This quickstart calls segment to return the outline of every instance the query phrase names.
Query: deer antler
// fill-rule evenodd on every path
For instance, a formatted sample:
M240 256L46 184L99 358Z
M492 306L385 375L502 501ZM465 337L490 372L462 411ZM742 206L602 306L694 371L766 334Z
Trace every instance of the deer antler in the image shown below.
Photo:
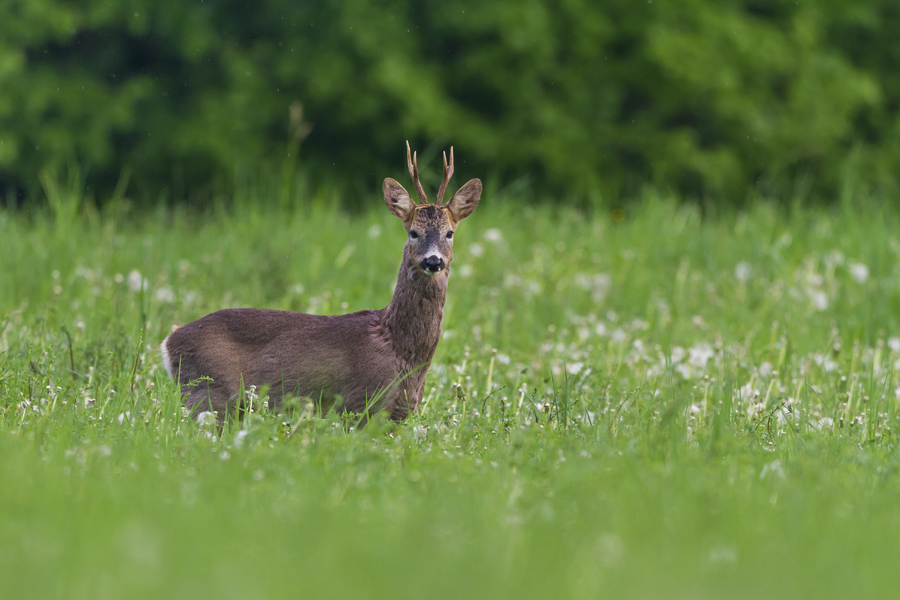
M448 166L446 152L443 153L444 165L442 182L438 191L435 204L437 205L441 205L448 183L453 174L454 170L453 148L451 145L450 154L450 161Z
M427 197L421 183L420 183L416 157L415 153L411 154L410 146L408 140L406 141L407 151L408 167L410 175L413 181L420 199L423 204L427 204ZM416 203L411 200L414 204Z

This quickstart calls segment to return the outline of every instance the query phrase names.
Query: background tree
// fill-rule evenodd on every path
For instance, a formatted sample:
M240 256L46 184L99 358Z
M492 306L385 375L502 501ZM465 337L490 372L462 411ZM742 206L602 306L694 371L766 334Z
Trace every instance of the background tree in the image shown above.
M228 191L237 182L300 170L320 184L368 190L384 173L396 170L404 139L411 139L428 160L449 143L458 146L460 162L490 166L503 182L518 178L556 200L618 202L646 184L722 202L740 202L756 192L781 198L802 191L829 200L850 189L895 191L899 166L900 49L891 40L900 23L900 7L885 0L856 5L827 0L796 4L773 0L656 2L557 0L427 2L350 0L297 3L279 0L258 3L127 0L72 2L60 0L7 0L0 9L0 184L7 198L39 196L39 172L62 165L78 166L98 199L123 190L144 201L208 197L211 190Z

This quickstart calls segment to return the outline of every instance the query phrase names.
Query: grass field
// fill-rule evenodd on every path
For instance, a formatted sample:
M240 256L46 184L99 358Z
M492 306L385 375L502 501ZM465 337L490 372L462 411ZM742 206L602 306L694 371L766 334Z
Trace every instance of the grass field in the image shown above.
M404 241L403 229L373 193L371 212L351 216L318 201L287 209L245 202L205 213L162 209L140 214L119 203L101 213L50 187L50 209L0 213L0 585L7 598L272 598L276 597L561 598L672 598L869 597L891 594L900 555L900 455L896 449L900 382L900 209L876 203L846 203L829 210L761 204L741 214L707 215L651 195L616 216L523 206L516 198L491 193L459 230L441 341L421 412L399 426L378 419L361 431L348 431L336 416L315 419L303 405L286 414L256 414L221 431L182 416L178 389L163 373L157 347L170 328L226 306L253 306L332 314L383 306L389 301Z

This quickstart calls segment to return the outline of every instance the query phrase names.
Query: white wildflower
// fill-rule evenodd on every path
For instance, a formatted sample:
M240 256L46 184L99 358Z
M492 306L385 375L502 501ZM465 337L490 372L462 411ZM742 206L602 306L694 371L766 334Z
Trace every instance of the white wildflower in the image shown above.
M517 287L522 285L523 281L521 277L517 275L513 274L507 274L504 279L504 287Z
M503 240L503 236L500 230L496 228L491 228L486 230L483 234L483 238L488 242L495 244L500 244Z
M579 373L584 367L584 362L575 362L573 363L566 364L566 371L570 374L574 375Z
M147 289L148 282L141 274L138 270L135 269L130 272L128 276L128 287L131 292L138 292Z
M807 291L807 295L812 305L816 310L821 311L826 310L829 304L829 300L827 295L822 289L808 288Z
M828 268L843 265L845 261L845 258L841 251L835 250L828 254L825 258L825 263Z
M239 448L243 445L244 439L250 432L245 429L237 432L234 437L233 444L235 448Z
M200 427L206 427L210 426L215 425L217 421L217 417L215 413L210 411L202 411L197 417L197 422Z
M834 422L833 418L829 417L825 417L811 422L815 428L820 431L824 429L827 430L833 430L834 426Z
M814 354L812 357L813 361L818 365L826 372L831 372L835 370L838 366L836 362L826 355L818 354Z
M87 280L94 280L95 278L94 272L92 270L81 265L76 267L75 272L76 277L80 277Z
M607 295L611 286L611 277L603 273L593 275L592 286L593 284L593 294L592 299L596 302L602 301Z
M762 403L753 403L747 407L746 412L748 418L752 420L756 420L760 415L764 411L765 407Z
M691 365L700 369L705 369L708 361L715 355L715 352L711 345L705 342L701 342L696 344L688 350L690 356L689 361Z
M785 407L782 407L777 410L776 415L776 419L779 426L784 426L787 422L793 418L793 413Z
M760 395L760 391L752 386L749 382L741 387L738 391L738 396L741 400L748 401L754 401L758 399Z
M745 261L741 261L736 265L735 270L735 275L736 279L743 282L748 281L752 277L753 273L752 267L749 263Z
M760 475L760 479L763 479L769 476L779 479L785 479L785 474L780 460L777 459L763 466Z
M869 273L869 268L865 264L857 263L850 263L849 268L851 276L856 282L860 283L864 283L868 279Z
M671 312L670 308L668 304L665 300L661 299L657 301L657 309L659 313L660 317L664 318L664 319L669 317Z
M894 352L900 352L900 337L894 337L889 338L888 343L889 348Z

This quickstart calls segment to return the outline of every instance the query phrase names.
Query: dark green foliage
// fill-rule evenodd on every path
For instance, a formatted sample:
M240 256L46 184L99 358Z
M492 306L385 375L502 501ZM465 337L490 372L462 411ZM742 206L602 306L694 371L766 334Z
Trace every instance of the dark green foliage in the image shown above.
M437 179L437 151L453 143L458 149L460 178L479 175L507 182L519 177L563 200L614 202L622 193L649 184L715 200L738 202L754 192L781 196L810 192L827 200L857 189L894 190L900 159L900 47L892 40L900 25L900 7L890 0L853 4L829 0L794 3L773 0L653 2L566 0L500 2L456 1L233 2L6 0L0 9L0 191L8 197L38 191L40 170L61 164L85 169L91 194L104 199L116 188L144 200L160 193L179 199L229 190L236 179L290 177L299 162L310 168L318 185L334 184L370 195L383 175L403 172L403 140L408 138L421 150L427 177ZM360 201L360 194L347 194L348 202Z

